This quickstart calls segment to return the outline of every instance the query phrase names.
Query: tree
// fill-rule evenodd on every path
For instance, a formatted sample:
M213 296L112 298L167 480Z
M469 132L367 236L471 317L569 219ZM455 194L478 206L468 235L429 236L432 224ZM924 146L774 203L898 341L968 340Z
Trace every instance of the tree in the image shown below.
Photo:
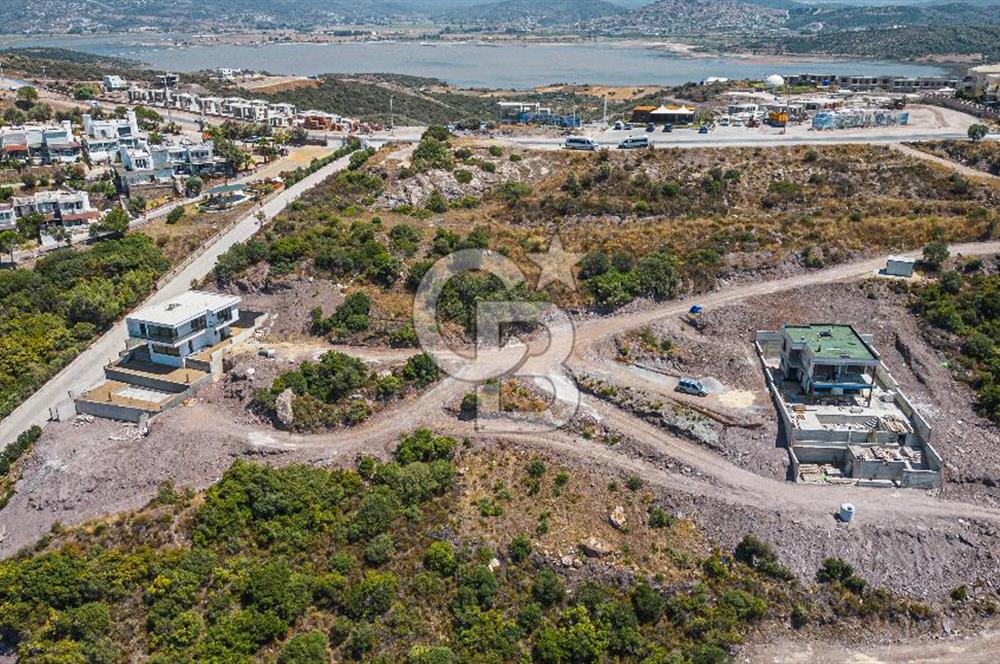
M935 240L927 244L923 249L923 261L931 271L938 271L947 260L950 254L947 244L939 240Z
M191 176L185 182L185 192L187 196L192 197L198 196L201 192L204 184L202 178L195 176Z
M16 97L18 101L25 106L28 107L36 103L39 98L39 94L35 88L31 86L22 86L16 90Z
M17 218L17 232L25 239L40 240L40 231L45 222L45 216L39 213L34 213Z
M36 122L45 122L51 119L53 114L51 107L47 104L35 104L27 112L27 119Z
M120 207L115 207L108 211L102 220L90 227L89 233L91 237L96 237L101 235L108 234L120 237L124 235L128 228L130 220L128 214Z
M635 613L639 620L644 623L653 623L658 620L663 611L664 603L662 596L646 582L641 582L633 590L631 599Z
M544 606L551 606L561 603L565 596L565 590L562 582L558 576L548 569L542 569L537 576L532 588L532 595L534 599Z
M0 253L8 253L10 257L10 262L14 264L14 249L24 240L16 230L6 230L4 231L0 231Z
M968 137L971 141L976 142L982 141L986 137L989 132L989 128L983 124L976 123L969 126L967 132Z
M26 117L23 111L15 107L10 107L4 111L4 115L3 116L4 122L10 125L20 125L24 123L26 119Z
M83 84L79 84L74 89L73 95L76 100L90 100L95 98L96 94L95 90L91 85Z
M64 243L68 246L72 243L72 236L68 229L60 225L52 225L47 230L47 234L51 237L58 243Z
M404 366L402 372L402 377L408 381L413 382L419 387L425 387L439 378L440 371L433 359L428 353L421 353L410 358Z
M445 540L436 540L429 545L424 557L423 564L425 568L442 576L451 576L456 570L458 564L455 555L454 546L449 542Z

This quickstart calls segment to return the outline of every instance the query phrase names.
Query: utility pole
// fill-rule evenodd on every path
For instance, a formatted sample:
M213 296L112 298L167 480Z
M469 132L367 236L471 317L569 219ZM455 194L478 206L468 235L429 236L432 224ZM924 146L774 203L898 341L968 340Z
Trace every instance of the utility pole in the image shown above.
M390 95L389 103L390 119L390 134L394 133L394 108L393 110L394 96Z
M607 101L608 103L607 95L606 91L603 98L603 123L605 130L608 125L607 110Z

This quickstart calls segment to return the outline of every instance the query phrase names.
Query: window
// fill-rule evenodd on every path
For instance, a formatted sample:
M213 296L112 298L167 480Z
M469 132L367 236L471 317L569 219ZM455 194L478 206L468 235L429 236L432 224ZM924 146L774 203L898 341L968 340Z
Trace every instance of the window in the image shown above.
M179 349L169 346L158 344L152 344L152 351L158 354L174 356L179 357L180 353Z

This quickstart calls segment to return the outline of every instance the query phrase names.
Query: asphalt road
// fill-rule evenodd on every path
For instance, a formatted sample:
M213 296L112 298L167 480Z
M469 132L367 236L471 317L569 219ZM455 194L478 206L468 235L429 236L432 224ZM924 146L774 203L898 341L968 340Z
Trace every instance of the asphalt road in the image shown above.
M46 383L7 417L0 422L0 447L6 446L20 433L33 425L44 426L49 419L49 409L70 398L72 394L79 394L103 379L103 366L116 359L125 346L126 332L124 321L119 321L60 372ZM249 239L259 229L258 215L263 212L266 224L288 205L330 175L347 167L350 158L345 157L330 164L283 191L262 206L253 208L228 231L206 247L196 258L162 287L149 296L140 306L155 305L166 301L191 288L192 283L199 281L209 274L214 267L217 257L235 244Z

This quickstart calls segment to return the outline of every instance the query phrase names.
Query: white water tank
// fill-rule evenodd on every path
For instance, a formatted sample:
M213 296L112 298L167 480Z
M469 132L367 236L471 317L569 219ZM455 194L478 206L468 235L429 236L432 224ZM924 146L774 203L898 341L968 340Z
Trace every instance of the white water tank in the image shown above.
M785 86L785 79L781 76L777 74L773 74L766 77L764 81L767 86L771 88L779 88Z
M850 503L844 502L840 507L839 520L846 523L850 523L853 520L855 512L855 507Z

